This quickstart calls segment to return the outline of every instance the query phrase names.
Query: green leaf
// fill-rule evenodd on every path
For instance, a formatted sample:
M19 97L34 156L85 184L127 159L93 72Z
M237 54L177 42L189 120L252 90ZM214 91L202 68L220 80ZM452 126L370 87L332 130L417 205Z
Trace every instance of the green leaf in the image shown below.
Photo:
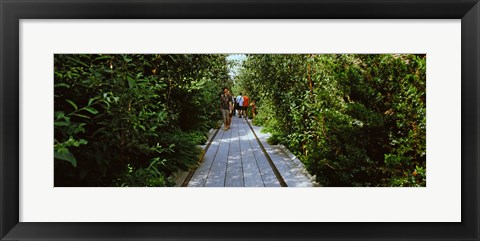
M63 87L69 88L72 87L68 84L64 83L58 83L54 85L54 88Z
M78 59L73 57L69 57L69 59L85 67L89 67L89 65L88 65L82 61L78 60Z
M108 56L103 56L95 58L94 61L105 59L110 59L113 57L111 56L106 55Z
M127 57L125 54L123 57L125 62L127 62L127 63L132 61L132 59Z
M63 111L58 111L54 113L55 116L57 120L64 118L65 114Z
M134 79L129 76L126 78L128 79L128 83L130 88L134 88L136 86L135 81Z
M93 114L98 114L99 112L95 109L91 107L85 107L84 109Z
M107 109L110 108L110 103L109 102L104 100L103 103L105 103L107 105Z
M73 154L69 152L70 151L63 149L65 150L60 151L56 150L54 152L54 158L61 160L62 160L66 161L70 163L75 167L77 166L77 162Z
M75 108L75 110L78 110L78 108L76 104L72 101L68 99L66 99L67 102Z
M64 121L55 121L54 124L56 126L68 126L71 124Z
M98 97L93 97L95 98L90 98L88 102L88 106L90 106L93 102L94 101L98 99Z
M83 118L88 119L92 119L90 117L85 115L74 113L75 114L71 114L71 115Z

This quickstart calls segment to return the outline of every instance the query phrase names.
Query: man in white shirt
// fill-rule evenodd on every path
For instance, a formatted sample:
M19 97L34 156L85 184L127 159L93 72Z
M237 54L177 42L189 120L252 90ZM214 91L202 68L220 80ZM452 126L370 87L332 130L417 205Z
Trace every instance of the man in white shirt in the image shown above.
M238 107L237 108L239 116L239 118L241 118L243 113L243 107L242 109L244 100L242 94L243 93L239 93L239 94L236 98L236 102Z

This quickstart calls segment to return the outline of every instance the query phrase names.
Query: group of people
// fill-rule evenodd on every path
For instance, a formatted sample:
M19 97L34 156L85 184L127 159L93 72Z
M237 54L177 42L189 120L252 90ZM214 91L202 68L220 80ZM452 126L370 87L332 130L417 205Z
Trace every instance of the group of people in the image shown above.
M252 106L252 113L255 117L255 108L256 110L255 102L249 103L249 99L248 95L242 95L242 93L235 97L232 94L227 87L224 87L222 92L220 96L221 104L221 109L224 125L224 130L229 130L232 118L237 113L239 118L246 117L244 118L248 119L248 110L249 104Z
M241 117L242 119L242 114L247 120L249 98L247 97L249 96L242 96L242 93L241 93L235 98L235 102L234 107L236 109L240 119Z

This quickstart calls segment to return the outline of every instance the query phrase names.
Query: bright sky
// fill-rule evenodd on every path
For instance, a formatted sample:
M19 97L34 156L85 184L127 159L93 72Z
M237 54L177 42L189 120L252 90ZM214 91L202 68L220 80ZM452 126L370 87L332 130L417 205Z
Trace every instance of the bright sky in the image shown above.
M227 55L227 60L237 62L239 65L244 59L245 61L246 55L244 54L232 54L228 56ZM231 69L230 68L229 75L233 77L234 77L238 71L238 70L240 66L238 65Z
M244 54L232 54L228 56L227 59L228 60L236 60L243 61L246 57L246 55Z

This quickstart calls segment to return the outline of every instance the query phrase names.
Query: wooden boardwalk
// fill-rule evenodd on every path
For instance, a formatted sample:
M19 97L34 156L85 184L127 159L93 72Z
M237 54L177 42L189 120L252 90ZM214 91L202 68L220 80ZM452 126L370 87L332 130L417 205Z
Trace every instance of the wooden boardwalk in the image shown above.
M283 186L296 187L307 187L314 186L310 176L305 171L302 164L287 150L281 146L271 146L266 143L267 134L260 133L260 127L250 126L247 120L233 116L230 130L224 131L223 126L217 131L209 146L201 163L187 184L188 187L279 187Z

